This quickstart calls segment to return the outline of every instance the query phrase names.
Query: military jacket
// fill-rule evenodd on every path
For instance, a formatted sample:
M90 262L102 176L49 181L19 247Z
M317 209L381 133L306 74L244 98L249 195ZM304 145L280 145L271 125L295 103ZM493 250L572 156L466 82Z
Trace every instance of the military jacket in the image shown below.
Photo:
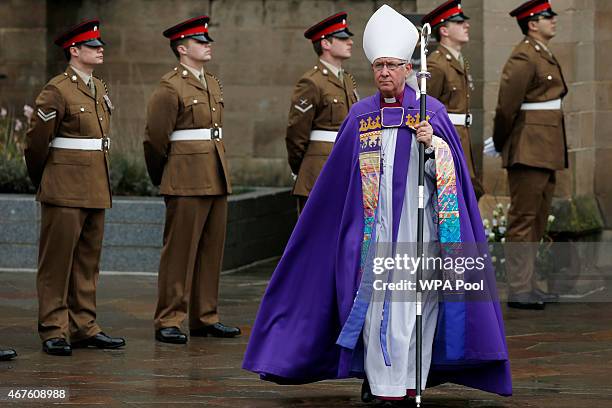
M108 151L97 151L51 148L49 145L54 137L100 139L109 137L111 113L114 108L110 100L106 86L100 79L92 77L96 90L95 97L89 88L70 66L64 73L53 78L47 83L36 99L34 111L26 138L25 157L29 175L34 185L38 187L37 200L52 205L86 208L111 208L111 195L108 156Z
M224 104L221 82L211 73L205 72L206 86L201 83L194 75L181 65L164 75L150 98L147 109L144 149L147 168L151 179L154 185L160 185L160 194L175 196L195 196L222 195L231 193L231 184L223 139L178 141L170 142L171 133L178 130L222 128Z
M467 61L462 65L445 46L439 45L437 49L428 56L427 66L431 76L427 83L427 93L444 104L448 113L461 114L471 114L470 107L471 94L474 89L473 79ZM466 126L455 125L455 129L460 137L462 147L477 196L481 196L483 192L480 180L476 176L476 171L474 159L474 152L471 145L470 128Z
M556 58L530 37L526 37L514 49L503 70L501 79L498 103L495 116L493 138L496 150L502 152L503 166L508 167L518 164L553 170L559 170L568 167L567 146L563 114L562 110L521 110L521 104L526 103L545 102L565 97L568 91L561 67Z
M307 197L316 180L332 149L334 143L318 141L310 141L310 134L312 130L338 131L350 108L359 98L357 91L356 81L350 73L344 72L342 82L320 62L302 76L297 83L293 92L286 135L286 143L289 164L293 173L298 176L293 190L293 194Z

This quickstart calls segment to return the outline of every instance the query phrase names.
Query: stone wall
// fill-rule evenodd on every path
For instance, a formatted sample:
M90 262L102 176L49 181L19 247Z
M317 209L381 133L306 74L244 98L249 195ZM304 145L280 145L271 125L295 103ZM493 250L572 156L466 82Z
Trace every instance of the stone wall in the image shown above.
M225 241L223 270L231 270L254 262L281 255L292 231L297 218L295 201L288 188L276 188L262 187L246 193L230 196L228 202L227 236ZM114 197L113 208L106 211L104 236L100 269L107 271L157 272L162 245L165 216L165 206L162 198L144 198ZM40 205L35 201L33 196L0 194L0 269L35 269L37 265L40 223Z
M5 76L0 81L0 107L13 108L20 110L23 104L32 100L46 81L46 58L48 45L46 39L47 28L46 23L46 1L36 0L1 0L0 5L0 75Z

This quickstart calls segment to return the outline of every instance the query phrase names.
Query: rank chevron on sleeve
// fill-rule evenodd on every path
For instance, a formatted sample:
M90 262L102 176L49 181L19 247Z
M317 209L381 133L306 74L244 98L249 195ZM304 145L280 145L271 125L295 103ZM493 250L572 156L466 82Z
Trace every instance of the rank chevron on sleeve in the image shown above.
M47 122L53 119L55 119L57 111L51 111L50 113L46 114L39 108L37 111L37 115L45 122Z
M303 113L305 113L313 107L313 105L311 104L304 108L303 108L297 105L294 105L295 108L299 111Z

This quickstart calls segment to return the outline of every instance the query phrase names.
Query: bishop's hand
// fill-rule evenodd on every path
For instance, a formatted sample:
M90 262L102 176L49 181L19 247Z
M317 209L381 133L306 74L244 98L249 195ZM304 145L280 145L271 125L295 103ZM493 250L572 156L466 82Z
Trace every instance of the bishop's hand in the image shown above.
M426 148L430 147L432 143L433 133L433 128L427 121L423 121L415 126L416 132L416 137L417 141L424 144Z

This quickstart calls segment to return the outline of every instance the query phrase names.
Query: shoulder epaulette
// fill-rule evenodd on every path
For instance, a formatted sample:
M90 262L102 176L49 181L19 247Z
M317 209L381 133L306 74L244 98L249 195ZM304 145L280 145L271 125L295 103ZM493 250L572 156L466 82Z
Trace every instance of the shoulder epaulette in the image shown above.
M68 75L65 71L64 73L57 75L49 80L48 84L50 84L54 85L64 81L64 80L68 79Z

